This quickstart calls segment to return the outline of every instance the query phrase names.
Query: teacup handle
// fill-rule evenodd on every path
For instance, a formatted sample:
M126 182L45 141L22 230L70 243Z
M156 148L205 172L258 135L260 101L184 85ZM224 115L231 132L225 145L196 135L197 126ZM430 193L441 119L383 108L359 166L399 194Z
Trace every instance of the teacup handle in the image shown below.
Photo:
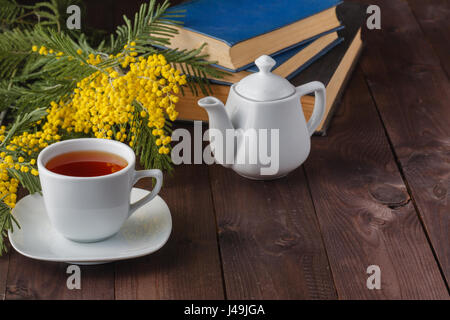
M307 124L307 128L310 135L311 136L315 131L321 122L324 116L326 103L326 91L325 87L320 81L314 81L301 86L298 86L296 89L301 98L301 96L315 92L315 102L313 112Z
M163 180L163 175L160 169L152 169L150 170L135 171L134 176L132 183L132 187L136 183L141 179L147 177L151 177L156 179L156 183L153 189L150 194L146 195L145 197L130 205L129 215L133 214L136 210L146 204L154 198L159 192L161 188Z

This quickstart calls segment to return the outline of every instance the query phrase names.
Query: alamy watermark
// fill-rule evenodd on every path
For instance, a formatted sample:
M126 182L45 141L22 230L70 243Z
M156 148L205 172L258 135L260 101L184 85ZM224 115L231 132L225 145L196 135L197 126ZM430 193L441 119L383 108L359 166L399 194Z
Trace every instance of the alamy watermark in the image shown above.
M367 7L366 12L366 13L371 15L367 18L366 25L369 30L377 29L381 29L381 10L379 6L377 5L371 5Z
M172 147L171 157L172 161L175 165L184 164L200 164L204 163L210 165L214 163L218 163L225 166L242 165L256 165L261 166L260 171L261 175L272 175L278 173L279 169L280 152L279 143L280 138L279 129L230 129L220 130L211 128L202 133L202 121L194 121L193 152L193 162L192 159L192 138L191 134L188 130L180 128L173 131L172 136L172 141L179 142ZM203 141L211 141L203 150Z
M80 290L81 288L81 270L79 266L75 265L69 265L67 268L66 273L71 275L67 278L66 285L69 290L73 290L75 289Z
M69 5L71 6L67 7L66 13L71 15L67 18L66 23L66 25L69 30L73 30L75 29L80 30L81 28L81 10L79 6L75 5Z

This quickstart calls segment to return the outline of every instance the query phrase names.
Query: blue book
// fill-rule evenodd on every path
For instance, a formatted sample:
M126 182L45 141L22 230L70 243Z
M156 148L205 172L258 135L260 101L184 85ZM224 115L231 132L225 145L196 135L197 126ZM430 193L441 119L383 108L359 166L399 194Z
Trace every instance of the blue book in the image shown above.
M262 54L274 55L293 48L315 38L336 30L341 26L336 14L336 6L342 1L338 0L230 0L223 1L210 0L195 0L172 7L173 11L185 10L184 17L180 18L183 23L183 27L176 27L180 32L171 39L171 48L188 49L197 49L202 43L207 43L204 52L208 54L210 60L217 61L218 65L228 70L236 72L247 68Z
M339 37L337 32L332 32L322 37L310 41L274 56L276 63L271 72L289 80L305 69L314 62L342 42L343 42L343 38ZM239 81L250 74L259 71L255 64L245 70L234 73L230 73L219 79L220 78L209 79L213 83L227 85L231 85Z

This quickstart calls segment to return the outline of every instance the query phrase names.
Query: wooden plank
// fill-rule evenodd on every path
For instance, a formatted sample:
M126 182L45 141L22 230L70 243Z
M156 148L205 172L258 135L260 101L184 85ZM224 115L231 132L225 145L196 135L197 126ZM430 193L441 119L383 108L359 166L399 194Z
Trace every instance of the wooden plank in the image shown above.
M52 300L69 299L114 299L114 264L110 264L91 266L80 266L81 270L81 289L68 290L66 283L69 276L66 272L68 265L64 263L44 262L27 258L14 251L12 251L10 259L10 268L7 285L6 299L48 299Z
M447 290L425 234L397 167L381 123L360 69L358 69L352 80L334 119L327 137L313 137L311 154L305 164L305 168L337 290L340 299L421 299L448 298ZM366 271L369 265L378 265L381 270L381 290L369 290L366 285L367 277Z
M439 58L442 66L448 76L450 76L450 1L446 0L429 0L425 1L421 0L408 0L409 4L412 9L414 15L418 21L423 32L428 40L431 44L436 54Z
M447 282L450 280L450 203L449 199L450 181L450 114L449 110L450 92L450 83L447 76L441 67L441 61L438 59L415 19L407 2L399 0L379 1L365 0L366 3L372 3L380 5L382 13L382 30L366 31L367 45L366 55L362 62L362 68L391 142L406 179Z
M11 247L8 277L6 284L6 300L31 299L47 299L51 300L74 299L114 299L114 264L108 264L92 266L80 266L81 272L81 290L74 289L70 291L67 287L67 278L71 275L67 271L68 264L64 263L47 262L31 259L21 255ZM18 195L19 199L26 195L25 189L20 189Z
M6 284L9 267L9 253L7 254L2 254L4 255L0 257L0 300L4 300L6 295Z
M243 178L229 169L216 165L210 167L211 183L218 224L219 238L227 297L231 299L336 299L336 293L313 207L302 168L298 169L286 178L274 181L255 181Z
M171 211L173 222L173 228L171 236L168 242L160 251L143 258L118 263L116 269L116 299L224 299L224 291L217 240L213 206L208 176L208 171L206 165L181 165L175 167L175 171L172 177L165 176L161 196L167 203ZM143 181L139 186L145 188L150 188L149 181Z

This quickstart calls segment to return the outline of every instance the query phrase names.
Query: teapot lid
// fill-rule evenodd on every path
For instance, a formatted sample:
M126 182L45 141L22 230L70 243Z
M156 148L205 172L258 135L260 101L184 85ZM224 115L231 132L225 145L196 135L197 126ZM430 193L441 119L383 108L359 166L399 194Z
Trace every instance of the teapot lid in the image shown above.
M282 99L292 95L295 91L295 87L286 79L272 73L271 70L275 65L276 61L268 55L263 55L254 61L259 70L259 72L254 73L244 78L236 84L235 89L240 95L246 98L257 101L269 101Z

